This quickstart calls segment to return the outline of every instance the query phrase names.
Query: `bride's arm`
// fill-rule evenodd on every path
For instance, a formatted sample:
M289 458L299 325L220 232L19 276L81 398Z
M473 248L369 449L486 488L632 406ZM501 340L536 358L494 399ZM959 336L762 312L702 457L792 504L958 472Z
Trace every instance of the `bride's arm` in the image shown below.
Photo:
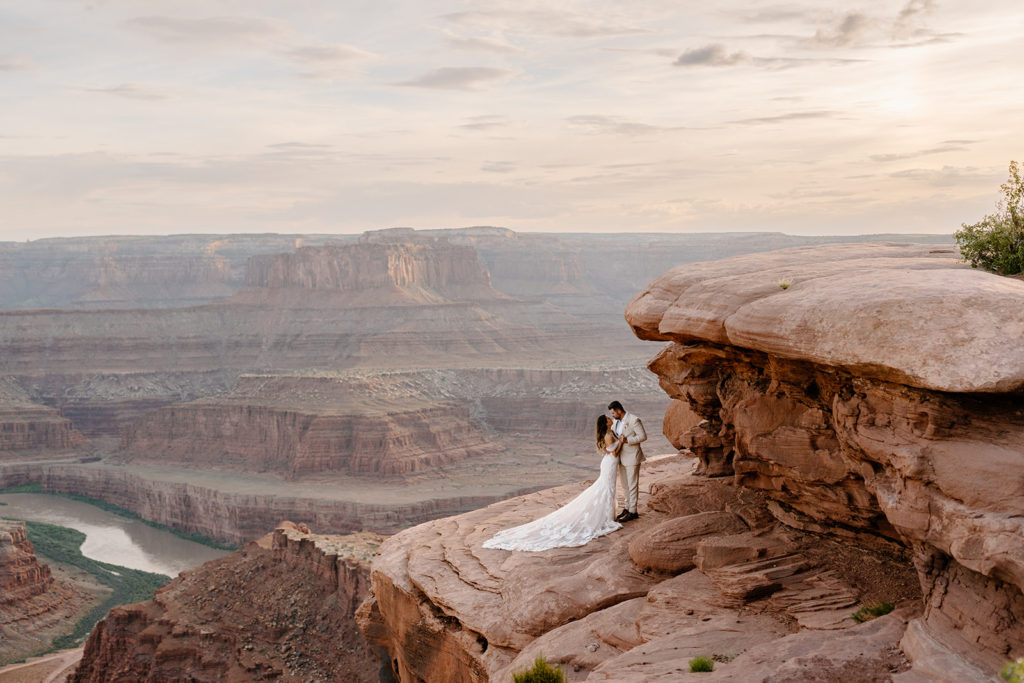
M605 445L606 451L609 446L615 445L614 449L610 452L617 457L622 447L623 442L615 438L613 434L610 432L605 435Z

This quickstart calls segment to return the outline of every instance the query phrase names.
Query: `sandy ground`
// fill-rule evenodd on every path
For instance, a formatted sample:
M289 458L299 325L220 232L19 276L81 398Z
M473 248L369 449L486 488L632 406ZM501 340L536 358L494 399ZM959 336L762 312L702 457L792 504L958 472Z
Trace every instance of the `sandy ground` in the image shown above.
M83 652L83 647L72 650L64 650L37 658L33 658L24 663L10 665L0 669L0 683L52 683L63 682L81 659Z

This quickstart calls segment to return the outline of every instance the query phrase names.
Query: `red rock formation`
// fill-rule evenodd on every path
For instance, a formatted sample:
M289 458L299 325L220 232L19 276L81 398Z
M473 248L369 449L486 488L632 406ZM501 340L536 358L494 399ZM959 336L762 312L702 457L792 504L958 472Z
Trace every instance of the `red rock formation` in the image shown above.
M817 535L784 528L768 512L763 498L722 480L693 476L684 457L649 461L641 476L641 518L617 532L576 548L555 549L539 553L510 553L480 547L496 530L532 519L561 505L581 489L582 484L553 489L406 530L386 540L372 569L372 595L358 612L358 622L368 640L390 661L398 680L508 680L512 672L528 668L538 654L562 666L570 680L683 680L687 659L699 655L735 660L722 670L740 673L736 680L765 680L786 664L777 653L814 652L815 661L799 667L789 681L837 680L845 669L869 676L909 668L898 647L921 594L906 552L891 543L879 542L868 560L861 552ZM875 624L857 625L850 617L859 601L875 601L883 594L908 608Z
M85 496L102 500L126 509L144 519L188 533L196 533L225 543L242 544L275 525L274 519L287 516L332 533L349 533L363 530L392 533L423 521L471 510L501 499L519 494L534 487L498 491L488 495L409 496L409 500L375 503L353 502L326 495L321 491L331 485L323 482L314 483L300 495L290 495L279 490L253 493L160 479L152 473L143 476L124 467L99 464L21 464L0 464L0 489L37 482L44 490Z
M46 650L54 637L68 631L67 623L74 621L79 612L91 602L90 597L77 592L64 582L56 580L48 566L40 562L27 535L24 522L16 522L0 519L0 665Z
M39 563L34 553L34 549L26 534L24 522L13 522L0 519L0 606L9 607L51 590L54 583L49 567Z
M64 417L55 409L32 402L22 388L13 379L0 377L0 451L63 450L73 449L83 442L83 435L73 428L71 420Z
M270 537L249 544L235 553L184 573L156 593L152 601L115 608L93 631L72 681L82 682L187 680L216 682L229 680L326 681L377 681L377 669L367 645L354 625L353 613L368 590L368 561L382 538L366 535L336 537L312 535L307 528L284 522Z
M450 244L446 241L432 240L389 243L365 241L359 244L334 247L303 247L290 254L252 257L247 276L247 285L254 288L320 290L349 293L346 305L378 305L388 292L393 293L395 303L402 301L402 293L410 301L437 302L448 300L473 300L502 298L491 288L488 273L481 267L474 248Z
M963 659L993 670L1005 659L1020 656L1024 635L1024 525L1024 500L1012 474L1021 468L1017 454L1024 449L1024 426L1015 395L994 393L1024 387L1024 357L1016 344L1006 344L1024 325L1017 302L1024 302L1024 284L962 267L947 253L915 247L842 247L827 250L796 250L677 269L656 281L632 303L626 314L640 337L673 340L650 365L671 397L688 403L706 421L691 429L684 439L709 472L733 475L738 485L762 491L773 500L772 512L788 525L825 532L896 539L914 548L926 600L923 632ZM773 284L781 277L793 278L785 291Z
M396 475L414 472L500 451L482 425L472 418L465 403L431 401L406 395L391 402L382 399L364 382L328 377L243 377L230 395L162 408L131 424L123 436L121 460L260 472L276 472L292 476L321 473L336 473ZM379 389L389 388L387 382L380 382Z
M797 250L678 268L653 283L626 311L639 337L672 342L649 365L670 397L698 416L669 417L670 437L696 454L702 475L671 473L668 461L645 466L640 520L581 549L559 549L536 554L485 550L480 544L497 530L537 517L570 499L578 487L551 490L405 531L386 541L372 574L373 594L360 611L360 623L371 642L386 651L400 679L502 680L541 653L564 668L570 680L688 680L687 659L716 654L717 670L700 680L988 680L1006 660L1024 656L1024 526L1024 502L1019 485L1024 432L1017 393L1024 384L1024 357L1017 343L1024 321L1024 284L962 268L948 253L915 247L843 246L829 249ZM895 600L903 609L858 626L849 618L858 604Z

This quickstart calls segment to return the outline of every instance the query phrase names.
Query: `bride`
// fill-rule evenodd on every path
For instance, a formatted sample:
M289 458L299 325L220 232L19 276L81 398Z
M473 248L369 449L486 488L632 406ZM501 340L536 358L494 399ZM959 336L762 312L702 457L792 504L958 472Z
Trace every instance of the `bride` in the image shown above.
M596 443L599 452L603 453L599 477L593 484L564 506L543 517L520 526L502 530L483 543L483 547L508 550L539 551L557 547L572 547L581 546L596 538L621 528L621 524L614 521L615 483L618 462L617 458L622 445L611 430L611 420L602 414L597 420L596 431Z

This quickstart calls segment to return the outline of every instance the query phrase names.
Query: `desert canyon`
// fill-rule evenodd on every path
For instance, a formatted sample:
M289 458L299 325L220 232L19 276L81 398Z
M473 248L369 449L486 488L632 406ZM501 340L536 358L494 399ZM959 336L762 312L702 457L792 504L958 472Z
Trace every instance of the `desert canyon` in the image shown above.
M28 484L105 501L155 523L243 547L171 581L151 601L114 609L93 631L73 680L505 681L542 653L572 680L988 681L1008 659L1024 656L1024 500L1021 496L1024 364L1015 343L1024 331L1024 283L969 269L940 236L931 245L762 234L719 236L522 235L495 227L444 231L382 230L355 236L249 236L77 239L0 244L0 489ZM540 516L570 499L596 473L591 424L611 398L618 398L648 424L640 519L586 546L533 554L481 549L493 531ZM40 566L15 523L0 533L0 576L22 613L61 615L81 610L83 598ZM859 605L894 601L896 610L860 625L850 618ZM715 656L715 672L691 675L685 663L695 655ZM4 628L20 618L5 601Z

